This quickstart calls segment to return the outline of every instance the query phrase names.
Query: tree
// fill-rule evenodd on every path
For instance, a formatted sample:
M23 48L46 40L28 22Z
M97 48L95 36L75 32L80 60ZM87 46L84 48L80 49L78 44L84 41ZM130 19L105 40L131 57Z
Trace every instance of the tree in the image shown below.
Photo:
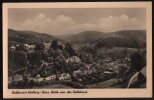
M9 43L8 42L8 47L15 46L17 43L14 41L8 41Z
M24 44L19 44L19 46L16 46L16 51L25 51L25 47Z
M51 44L50 48L53 48L53 50L57 50L58 48L58 40L53 40Z
M141 52L135 52L129 57L131 58L131 62L132 68L136 70L136 71L140 71L144 66L145 68L146 62L146 60L144 56Z
M132 39L132 41L136 46L138 50L138 52L140 52L141 44L140 46L140 41L136 40L137 39Z
M8 54L8 67L10 70L14 68L15 68L15 52L17 51L10 51L9 49ZM13 73L12 71L10 74Z
M32 52L28 54L28 59L30 64L33 65L40 65L41 63L41 52L39 51L34 51L36 52Z
M8 61L10 62L14 62L14 57L15 51L13 51L9 50L8 53Z
M53 48L49 48L47 52L49 57L54 57L54 56L55 50L54 52Z
M47 61L49 56L48 52L44 51L41 51L41 59L45 61Z
M69 43L66 43L65 46L64 50L69 53L69 57L76 55L76 52L75 51Z
M21 65L21 66L25 64L27 57L27 56L26 52L22 51L16 51L14 55L14 60L17 65Z
M59 48L62 52L64 48L63 45L58 45L58 50Z
M38 45L37 43L34 50L36 51L37 49L39 51L44 50L45 46L43 43L39 43Z

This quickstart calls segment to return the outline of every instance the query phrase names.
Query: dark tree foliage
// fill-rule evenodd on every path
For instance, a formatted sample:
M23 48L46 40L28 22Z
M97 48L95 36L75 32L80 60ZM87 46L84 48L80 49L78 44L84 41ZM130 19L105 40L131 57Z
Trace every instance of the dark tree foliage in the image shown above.
M92 54L96 54L98 52L96 50L98 49L95 47L89 47L85 46L81 48L81 52L91 53Z
M14 62L14 57L15 51L10 51L9 49L8 56L8 61L10 62Z
M9 41L15 41L21 43L26 43L28 41L26 39L22 37L18 37L10 36L9 39Z
M56 57L63 55L62 54L62 52L61 51L57 49L58 50L54 50L51 48L46 52L48 53L48 57L53 57L54 60Z
M54 52L53 48L49 48L47 52L49 57L54 57L54 56L55 50Z
M58 45L58 50L59 48L62 52L64 48L62 45Z
M53 40L51 44L50 48L53 48L53 50L57 50L58 48L58 40Z
M71 79L74 80L73 71L75 71L76 67L76 65L75 67L72 63L68 63L66 67L66 71L71 75Z
M26 61L27 57L26 52L22 51L16 51L14 55L14 62L18 65L24 65Z
M29 34L19 34L18 37L29 38Z
M41 59L45 61L49 60L47 59L49 56L48 52L44 51L41 51Z
M138 71L140 71L144 66L145 68L146 63L146 59L145 58L141 52L135 52L129 57L131 58L131 62L132 68Z
M34 51L36 52L32 52L28 54L28 59L30 64L33 65L40 65L41 63L41 52L39 51Z
M64 50L69 53L69 57L76 55L76 52L75 51L69 43L66 43L65 46Z
M9 41L8 43L8 47L14 46L18 43L14 41L13 41Z
M123 47L138 48L145 48L146 47L146 43L144 42L138 41L140 40L134 40L125 38L111 37L107 37L109 38L105 38L97 42L95 46L99 48L102 47L112 48L113 47Z
M39 43L38 45L37 43L34 50L36 51L37 49L39 51L44 50L45 46L43 43Z
M34 42L33 40L29 40L28 39L27 44L31 45L35 43Z
M40 33L32 31L17 31L19 30L8 29L8 36L9 40L8 38L9 41L14 41L18 43L22 43L33 44L45 42L50 41L50 42L54 39L56 39L54 36L48 35L44 33Z
M25 47L24 44L20 44L19 46L16 46L16 51L25 51Z

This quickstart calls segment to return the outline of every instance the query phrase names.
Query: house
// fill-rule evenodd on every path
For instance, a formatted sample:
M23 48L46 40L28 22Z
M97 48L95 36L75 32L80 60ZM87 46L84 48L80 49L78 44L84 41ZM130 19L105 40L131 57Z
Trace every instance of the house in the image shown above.
M107 71L105 71L104 74L110 75L108 74L113 74L113 72Z
M92 68L92 64L87 64L84 68L83 73L84 71L84 74L88 75L86 74L91 74L97 72L96 68L93 66Z
M82 79L80 78L76 80L80 81L78 82L82 82Z
M40 82L44 80L44 78L40 78L38 79L34 78L33 81L38 82Z
M37 79L41 78L39 74L37 74L36 79Z
M29 49L29 45L28 44L24 44L24 47L28 47Z
M39 77L34 78L33 81L38 82L40 82L44 80L55 80L56 79L56 75L49 76L45 78L41 78L38 74L37 76Z
M56 79L56 75L52 75L51 77L51 81L52 80Z
M40 82L43 81L44 79L45 78L40 78L36 80Z
M21 44L16 44L16 47L20 45Z
M88 75L86 74L92 74L93 73L92 69L86 69L88 70L84 70L84 74Z
M36 45L30 45L28 46L30 51L34 51L34 49Z
M10 51L15 51L16 47L15 46L11 46L10 49Z
M51 80L51 76L49 76L44 79L46 80Z
M70 80L71 78L70 74L66 73L63 73L59 75L58 78L60 80Z
M17 74L12 78L14 78L13 81L16 82L23 81L23 76L19 74Z
M75 56L69 58L65 61L68 63L69 62L75 63L76 62L80 62L81 60L79 57Z
M78 75L84 75L84 72L80 70L76 70L78 71L73 71L73 76L76 77Z
M116 68L110 67L109 67L104 70L106 71L113 72L115 69Z
M28 78L29 81L33 80L33 78L29 77Z
M46 76L45 80L55 80L56 79L56 75L51 75L47 77Z
M51 45L51 43L44 42L43 44L48 47L52 46Z
M43 44L44 44L46 50L50 48L51 44L51 43L44 42Z
M36 45L34 45L24 44L24 47L28 48L30 52L34 51L34 49Z

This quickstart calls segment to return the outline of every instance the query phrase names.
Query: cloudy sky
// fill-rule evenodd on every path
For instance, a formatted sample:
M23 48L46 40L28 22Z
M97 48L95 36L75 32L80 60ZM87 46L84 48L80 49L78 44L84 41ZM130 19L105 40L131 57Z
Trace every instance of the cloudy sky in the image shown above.
M38 9L32 8L34 9L28 8L17 8L15 9L9 9L8 17L9 23L9 28L20 30L29 30L46 33L51 34L61 35L68 34L73 34L84 31L96 31L109 32L123 30L131 30L146 29L146 10L141 8L90 8L47 8L36 8Z

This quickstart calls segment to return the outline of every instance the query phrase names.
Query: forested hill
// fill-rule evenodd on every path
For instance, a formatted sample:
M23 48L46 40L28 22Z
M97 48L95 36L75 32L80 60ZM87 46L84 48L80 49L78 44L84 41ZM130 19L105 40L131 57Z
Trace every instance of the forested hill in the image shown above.
M62 41L62 40L55 37L51 35L45 34L47 33L42 33L31 31L20 31L12 29L8 29L8 40L11 41L19 43L30 43L28 44L34 43L49 42L50 42L55 39L60 40L58 41Z
M86 31L79 33L70 37L68 40L72 42L78 42L79 41L88 42L97 40L103 37L105 37L105 34L103 32L95 31Z
M69 40L73 42L83 41L84 42L90 41L94 41L104 38L102 39L110 37L116 38L119 37L117 38L132 39L137 40L145 42L146 40L146 30L121 30L123 31L108 32L108 33L96 31L86 31L79 33L75 35L74 35L67 40Z
M122 47L137 48L146 48L146 42L144 41L139 40L135 39L124 38L118 37L107 37L109 38L102 39L98 41L97 41L95 46L98 47L109 47L107 48L116 47Z
M108 32L109 36L114 37L119 37L128 39L132 40L130 39L137 40L145 42L146 40L146 30L121 30L123 31L118 31L109 33Z

